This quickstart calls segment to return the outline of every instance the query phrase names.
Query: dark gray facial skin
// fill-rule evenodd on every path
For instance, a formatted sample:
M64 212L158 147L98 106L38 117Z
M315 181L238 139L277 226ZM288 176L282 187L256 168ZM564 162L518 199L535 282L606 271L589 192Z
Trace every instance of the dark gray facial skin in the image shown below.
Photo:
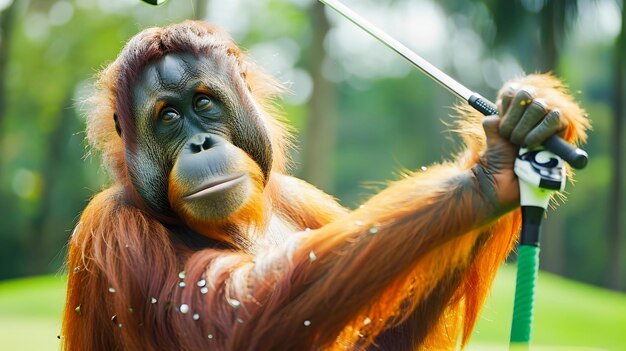
M126 160L132 181L137 191L150 208L160 213L167 213L184 211L196 219L218 220L226 217L245 203L254 187L263 187L268 179L272 163L271 144L257 108L233 58L217 49L210 57L197 57L188 53L169 54L145 66L141 72L133 88L133 118L137 136L133 147L126 147Z

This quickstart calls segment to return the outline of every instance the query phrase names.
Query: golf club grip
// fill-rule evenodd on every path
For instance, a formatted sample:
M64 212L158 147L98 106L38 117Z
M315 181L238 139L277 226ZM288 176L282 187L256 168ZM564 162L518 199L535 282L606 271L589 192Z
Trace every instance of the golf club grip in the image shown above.
M582 169L586 167L588 159L587 152L568 143L554 134L542 143L545 148L561 158L568 163L575 169ZM498 115L497 107L494 104L477 94L473 94L468 100L468 104L486 116L493 115Z

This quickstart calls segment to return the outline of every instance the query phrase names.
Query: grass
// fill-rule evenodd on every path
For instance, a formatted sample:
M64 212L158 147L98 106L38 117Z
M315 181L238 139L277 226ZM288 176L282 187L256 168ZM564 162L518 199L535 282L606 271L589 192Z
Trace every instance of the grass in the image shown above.
M626 295L575 282L542 272L539 278L533 333L533 350L626 350ZM57 276L45 276L0 282L0 349L10 351L32 351L58 350L59 342L57 338L60 328L60 320L64 299L65 279ZM491 297L487 302L468 348L470 350L505 350L508 346L515 281L515 267L505 266L500 271L496 279Z
M532 334L532 345L541 345L540 350L626 350L626 295L584 284L546 273L541 272L537 286L534 320ZM516 271L514 266L504 266L499 272L492 290L492 295L485 306L470 343L470 350L485 350L487 345L492 345L494 350L503 350L507 345L510 331Z
M58 336L61 324L61 312L63 307L65 295L65 279L57 276L43 276L39 277L29 278L0 282L0 349L8 351L32 351L59 350L59 343Z

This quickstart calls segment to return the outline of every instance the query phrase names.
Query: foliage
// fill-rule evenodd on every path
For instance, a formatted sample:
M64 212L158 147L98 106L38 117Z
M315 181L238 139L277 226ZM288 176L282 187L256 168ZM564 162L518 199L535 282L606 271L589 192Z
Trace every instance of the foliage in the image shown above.
M58 270L64 256L63 247L77 216L89 197L106 183L106 176L99 167L99 160L90 158L84 159L84 124L79 111L87 87L98 69L115 58L125 40L139 30L130 12L101 13L95 1L81 1L82 7L71 4L67 21L61 25L54 15L57 4L70 2L54 2L34 1L29 3L18 3L18 14L8 68L8 108L3 128L2 147L0 154L1 183L0 200L4 204L1 216L3 227L0 231L0 266L0 278Z
M7 106L0 122L0 278L55 272L61 267L65 245L77 217L91 195L107 184L107 176L99 167L98 157L84 157L84 125L79 109L97 70L113 59L128 38L144 27L178 21L193 16L192 1L171 1L165 6L154 8L129 0L53 0L18 1L7 71ZM326 42L329 56L324 63L326 78L336 83L337 120L336 149L331 158L335 193L345 205L356 206L376 189L406 169L416 169L439 161L459 150L454 138L441 121L449 123L453 97L377 43L338 18L330 16L333 27ZM611 180L607 172L613 165L609 154L613 95L611 90L613 42L616 35L614 10L621 2L607 1L578 1L578 14L566 20L568 35L559 38L558 73L570 86L589 113L595 127L586 148L592 157L588 168L577 173L578 182L568 190L570 200L549 217L560 218L561 225L550 227L561 232L562 274L597 284L606 284L608 238L607 209ZM372 1L345 1L380 19L419 15L408 10L432 11L442 33L413 31L421 23L397 23L401 39L419 43L434 37L443 38L425 51L435 64L457 77L464 83L492 99L499 84L522 70L534 71L538 67L535 49L542 46L535 29L534 13L517 6L492 9L496 1L436 2L431 0L378 2ZM309 15L313 0L245 0L226 2L208 1L206 18L226 26L255 59L283 81L293 82L283 104L289 119L303 136L310 113L307 101L315 84L306 70L311 64L311 41L313 28ZM501 26L503 15L516 17L516 31ZM302 157L296 151L294 172L299 175ZM524 6L541 2L526 0Z

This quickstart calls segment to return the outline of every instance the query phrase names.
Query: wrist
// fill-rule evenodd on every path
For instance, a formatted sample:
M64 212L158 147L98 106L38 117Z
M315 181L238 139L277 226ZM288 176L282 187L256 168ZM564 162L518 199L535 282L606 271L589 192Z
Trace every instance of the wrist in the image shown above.
M479 194L482 201L486 203L485 209L489 212L486 217L490 220L500 216L519 206L519 189L516 177L512 170L506 174L492 172L488 167L479 162L470 168Z

